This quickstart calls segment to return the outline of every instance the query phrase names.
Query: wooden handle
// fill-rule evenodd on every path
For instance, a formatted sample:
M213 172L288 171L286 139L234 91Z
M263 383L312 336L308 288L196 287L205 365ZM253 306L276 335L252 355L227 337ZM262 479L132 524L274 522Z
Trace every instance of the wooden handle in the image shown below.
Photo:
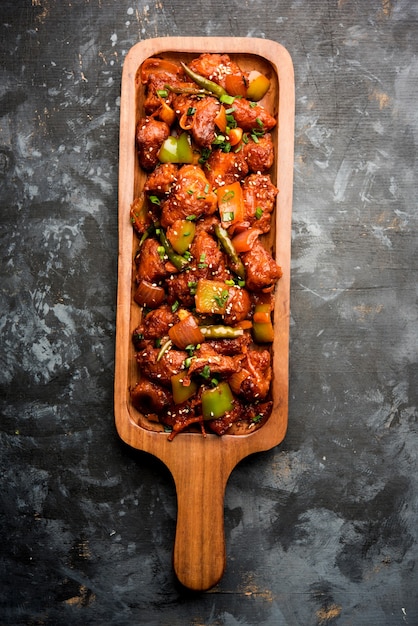
M286 432L288 405L289 307L292 191L293 187L294 86L293 67L289 53L279 43L259 38L242 38L164 37L141 41L133 46L124 60L121 100L119 182L119 244L116 360L115 365L115 419L119 436L130 446L148 452L161 460L170 470L176 483L178 499L178 520L174 551L174 567L180 582L194 590L208 589L219 581L225 568L224 496L227 479L234 466L245 456L271 448L281 442ZM257 69L271 77L271 86L264 103L267 109L278 113L278 132L272 133L276 155L271 177L280 190L271 236L276 238L274 247L284 275L276 286L275 329L273 352L272 415L266 424L248 436L241 431L239 436L232 435L202 437L197 433L181 433L172 441L132 405L128 392L138 381L138 363L132 348L132 333L140 321L140 309L132 296L132 259L137 240L128 217L131 204L143 188L145 177L136 157L135 128L145 95L143 85L136 80L139 67L149 57L162 54L165 58L177 61L184 54L186 59L204 52L211 53L219 50L234 54L234 58L245 69Z
M208 462L207 457L198 459L196 465L192 463L182 467L182 471L173 473L177 491L178 514L173 559L174 569L179 580L182 584L192 590L201 591L209 589L221 579L225 568L226 558L224 527L224 497L227 478L223 464L214 462L213 458Z

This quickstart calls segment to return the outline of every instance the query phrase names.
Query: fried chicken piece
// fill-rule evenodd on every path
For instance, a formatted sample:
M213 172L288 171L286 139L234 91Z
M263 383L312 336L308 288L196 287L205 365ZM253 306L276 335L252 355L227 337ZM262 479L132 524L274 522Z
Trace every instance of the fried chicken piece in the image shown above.
M162 205L161 224L165 228L172 224L178 219L184 219L191 216L198 218L203 215L211 215L217 210L217 197L212 188L203 171L200 167L193 165L183 165L178 172L176 184L173 187L168 198Z
M244 98L236 98L232 106L234 110L233 115L239 127L248 132L255 130L267 132L276 126L276 119L261 105L252 103Z
M233 152L223 152L219 149L215 149L211 153L205 165L206 176L210 183L216 188L226 184L230 184L243 179L247 174L249 170L245 155L243 151L237 153Z
M196 402L192 399L188 404L172 405L166 413L160 417L160 421L173 429L168 438L171 442L177 434L186 430L193 425L199 425L203 436L206 436L205 427L203 417L196 407L194 406ZM200 405L199 400L198 403Z
M233 75L241 78L245 82L246 73L242 71L238 65L230 59L228 54L204 53L192 60L189 66L192 70L204 77L209 79L225 88L228 75Z
M270 416L272 411L273 405L273 401L264 402L252 404L247 404L245 407L245 419L251 423L255 424L255 423L259 424L262 422L264 423Z
M161 197L168 194L176 181L178 166L171 163L161 163L156 166L154 171L149 174L144 186L144 191L151 195L152 194Z
M225 310L223 317L224 323L227 325L233 325L248 318L251 310L251 302L249 294L247 290L239 287L230 287L228 299L226 303Z
M245 179L242 187L244 202L244 208L245 212L244 219L250 226L254 225L259 230L264 233L270 231L271 214L275 205L275 200L278 193L277 187L273 184L269 175L252 174ZM261 210L261 217L259 214Z
M184 361L187 357L188 353L184 351L172 349L168 350L156 361L160 353L160 348L155 348L152 341L144 341L143 348L135 355L142 374L152 381L160 384L171 389L171 376L179 373L183 368Z
M136 141L140 166L147 171L154 169L159 162L158 157L158 153L163 143L170 133L170 127L165 122L149 117L141 119L138 123L136 130Z
M258 430L269 418L271 414L274 402L270 401L265 402L250 404L246 402L239 420L233 423L227 432L233 435L237 434L240 435Z
M241 383L239 392L241 396L248 401L263 400L268 394L272 377L271 358L270 352L266 349L248 349L242 362L242 368L240 374L243 379ZM244 373L247 374L244 378Z
M187 87L195 87L195 84L189 81L185 76L182 69L179 65L177 72L171 71L154 71L149 74L146 86L146 96L144 104L144 109L147 115L155 113L161 106L161 96L158 92L168 92L164 97L164 101L170 106L174 108L177 97L173 91L167 90L166 84L175 89L181 89Z
M209 344L203 343L200 348L194 353L194 357L186 374L185 379L190 379L192 375L201 373L207 366L212 374L218 374L224 376L229 376L240 369L241 365L240 364L244 356L242 355L227 356L218 354Z
M136 280L138 283L142 280L146 280L151 283L157 283L168 275L164 262L161 258L159 251L160 246L158 241L152 238L148 238L143 243L135 260L137 267Z
M191 109L195 109L196 103L200 100L197 96L186 94L174 94L173 99L173 107L178 120L179 121ZM195 88L196 86L194 83L193 85Z
M199 278L206 274L196 268L193 268L174 275L167 281L168 301L171 304L178 302L183 306L187 308L193 308L195 303L194 292L195 287Z
M241 419L243 415L244 411L242 406L238 399L234 399L234 406L232 410L227 412L220 418L213 420L207 422L209 429L216 434L220 436L226 434L229 429L233 424Z
M204 230L201 230L196 233L190 248L190 252L194 258L198 267L201 266L200 269L207 269L207 272L204 272L204 277L208 276L212 277L223 274L225 270L225 257L214 238ZM203 277L201 274L199 277Z
M215 235L215 225L220 224L220 220L219 216L212 214L213 215L205 216L196 222L196 235L202 230L206 232L211 235Z
M254 243L250 251L243 253L241 257L245 268L246 278L246 287L251 291L258 291L272 289L282 275L281 269L269 253L265 249L258 238Z
M214 239L205 230L200 230L196 232L190 251L193 261L187 270L173 276L167 281L168 301L171 304L177 301L187 308L191 308L195 306L195 300L194 296L199 278L215 278L219 280L224 280L231 277L226 267L224 254L219 249Z
M265 172L269 170L273 164L274 160L274 148L270 133L266 133L266 134L258 138L257 143L251 138L248 143L244 145L243 151L249 170L253 172Z
M219 101L212 97L207 97L195 103L195 112L192 118L192 124L191 133L195 143L202 148L210 148L216 136L215 125L215 118L219 112L220 106Z
M158 308L150 311L145 315L139 328L134 332L137 334L142 334L145 339L158 339L167 335L170 328L179 321L178 313L173 312L171 306L167 305L163 305Z
M245 332L244 334L235 338L227 339L222 339L206 340L206 344L211 346L218 354L223 355L233 356L239 354L243 354L247 351L248 347L251 342L251 335L249 332Z
M172 397L170 393L159 385L143 377L130 392L131 399L134 406L145 415L152 414L159 414L166 410L172 402Z

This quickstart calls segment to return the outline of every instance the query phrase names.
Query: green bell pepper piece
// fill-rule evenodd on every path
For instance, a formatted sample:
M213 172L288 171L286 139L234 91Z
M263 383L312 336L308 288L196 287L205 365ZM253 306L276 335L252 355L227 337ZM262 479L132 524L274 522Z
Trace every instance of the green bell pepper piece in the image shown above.
M159 236L160 242L164 248L168 257L170 261L179 271L183 271L189 264L188 260L186 258L175 252L173 248L167 238L162 228L159 228Z
M234 398L231 390L227 382L222 382L214 388L203 390L201 398L203 419L208 420L217 419L225 415L229 411L233 409L234 403Z
M182 256L188 249L195 235L196 226L192 221L184 219L176 222L176 232L171 232L170 242L174 250Z
M184 372L180 372L171 376L171 381L173 397L174 404L181 404L186 401L190 398L196 393L198 386L195 381L190 381L190 385L184 385L182 380L186 377Z
M170 135L163 143L158 154L159 161L163 163L193 164L193 151L188 138L187 133L183 133L178 137Z
M255 342L260 343L269 343L273 342L274 338L274 329L270 317L271 309L269 303L258 303L255 307L254 314L259 313L265 314L268 319L265 321L259 321L253 320L252 334Z

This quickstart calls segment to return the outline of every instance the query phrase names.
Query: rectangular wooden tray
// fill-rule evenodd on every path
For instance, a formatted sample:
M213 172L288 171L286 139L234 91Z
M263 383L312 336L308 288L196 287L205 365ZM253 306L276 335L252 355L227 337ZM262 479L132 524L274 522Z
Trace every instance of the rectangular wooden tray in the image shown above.
M116 427L121 438L132 447L146 451L160 458L172 472L176 485L178 501L178 514L176 540L174 548L174 567L181 582L192 589L204 589L213 585L221 577L225 564L225 551L223 535L223 499L226 482L234 466L248 454L272 448L283 440L287 428L290 288L291 224L293 177L294 82L291 58L284 47L274 41L246 38L168 38L146 40L133 46L125 59L122 78L120 124L119 189L119 242L114 404ZM132 342L132 333L139 323L140 309L133 299L134 280L133 265L136 244L129 213L131 204L142 188L145 177L138 164L135 142L135 130L141 111L144 95L137 73L143 61L151 56L160 56L173 60L190 60L204 52L226 52L244 69L257 69L270 77L271 87L262 103L279 121L272 134L275 148L275 160L271 173L272 180L279 189L272 230L265 240L283 271L275 292L272 399L273 409L271 417L260 429L248 434L217 436L209 433L205 438L199 433L181 433L171 443L158 425L154 427L131 405L129 390L137 381L138 372Z

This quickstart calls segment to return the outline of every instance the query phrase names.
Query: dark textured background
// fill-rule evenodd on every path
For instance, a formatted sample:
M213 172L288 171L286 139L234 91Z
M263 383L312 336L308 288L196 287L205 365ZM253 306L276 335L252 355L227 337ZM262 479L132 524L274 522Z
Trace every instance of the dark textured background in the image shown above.
M1 625L292 626L401 626L418 624L418 525L417 442L418 362L417 288L418 4L415 0L229 0L140 0L1 0L1 79L0 83L1 313L0 326L1 488L0 621ZM295 65L296 105L289 430L283 445L245 460L231 475L225 502L228 566L220 585L205 594L193 595L178 587L171 568L177 499L169 472L153 457L128 449L116 436L112 411L117 260L117 195L119 100L122 64L128 49L139 40L166 35L255 36L276 40L288 48Z

